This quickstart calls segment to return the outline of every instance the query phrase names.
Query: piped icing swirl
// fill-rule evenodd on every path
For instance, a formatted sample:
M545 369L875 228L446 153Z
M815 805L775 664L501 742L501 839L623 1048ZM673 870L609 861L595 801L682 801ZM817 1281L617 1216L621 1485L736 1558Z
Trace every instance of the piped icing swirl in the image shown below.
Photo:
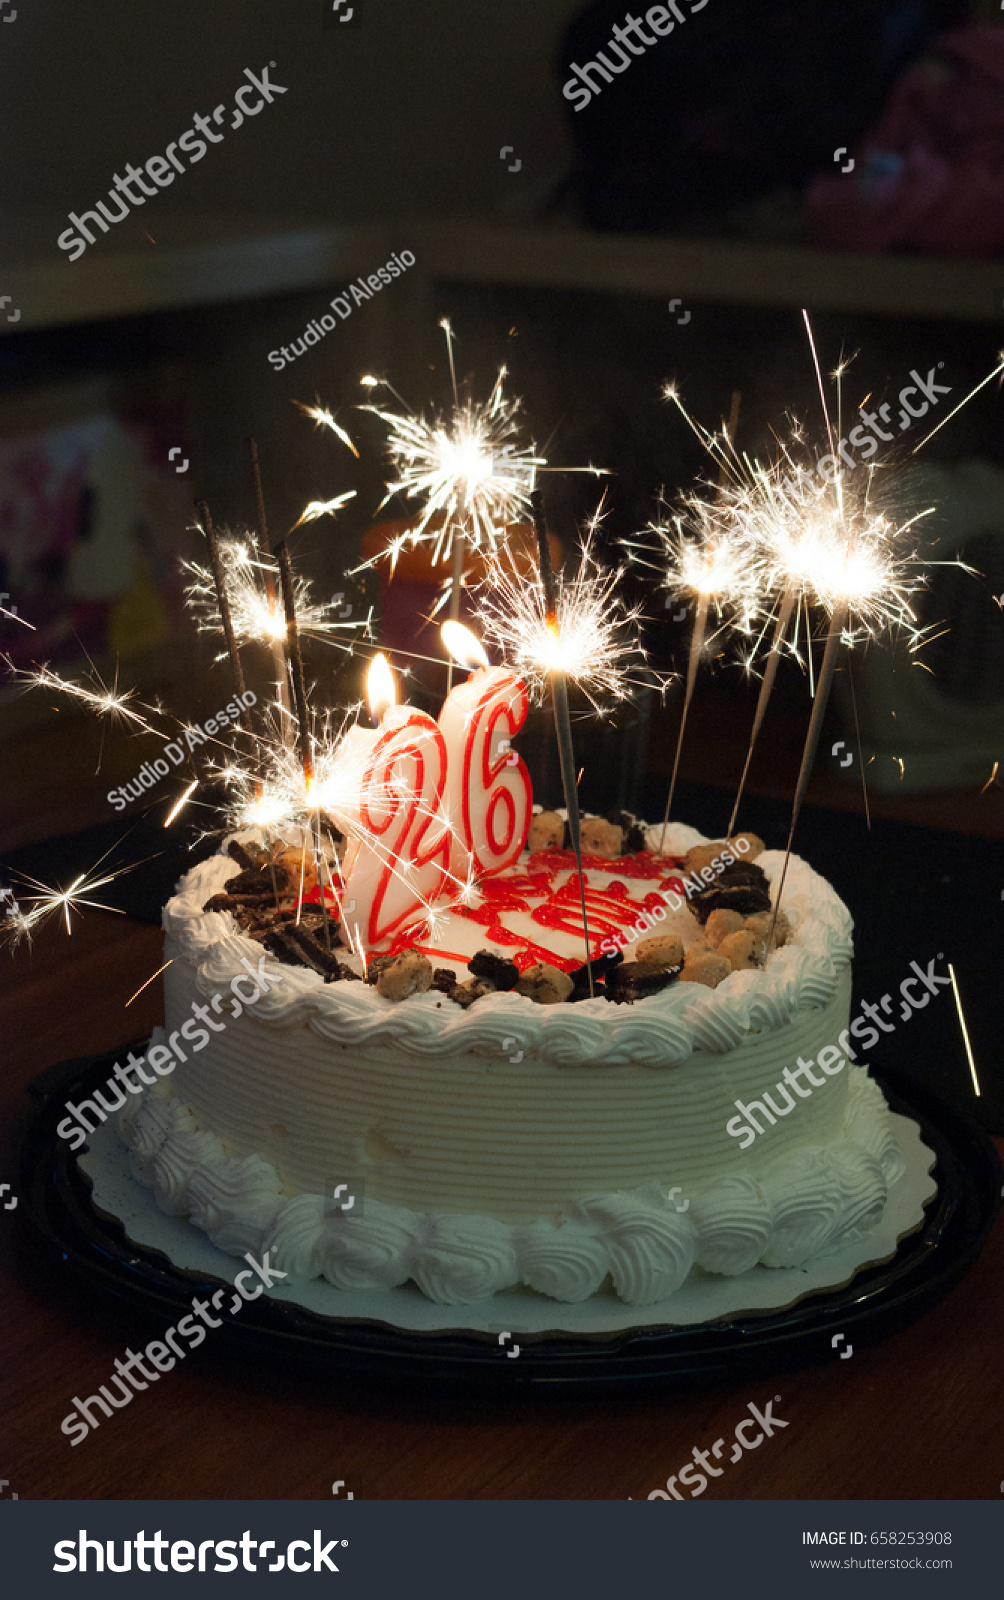
M386 1289L412 1280L428 1298L442 1304L477 1303L517 1283L568 1304L587 1299L606 1283L630 1306L670 1300L695 1263L706 1271L737 1275L753 1266L794 1267L871 1229L880 1217L890 1190L906 1166L881 1092L862 1068L851 1067L846 1117L835 1141L803 1149L752 1177L723 1179L681 1211L659 1185L580 1200L563 1215L520 1226L477 1215L424 1214L369 1199L347 1214L321 1194L285 1195L274 1167L256 1156L234 1159L175 1098L165 1080L120 1114L118 1125L136 1175L172 1215L188 1215L220 1248L236 1256L268 1248L275 1264L293 1278L324 1277L338 1289Z

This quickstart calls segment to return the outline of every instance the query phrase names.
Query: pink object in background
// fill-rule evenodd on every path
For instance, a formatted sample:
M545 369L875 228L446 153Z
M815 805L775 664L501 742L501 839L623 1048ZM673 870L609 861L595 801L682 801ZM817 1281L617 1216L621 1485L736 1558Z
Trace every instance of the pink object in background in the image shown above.
M993 255L1004 253L1004 27L975 25L950 32L935 42L935 53L914 64L897 83L881 121L854 152L856 170L851 176L817 175L806 196L816 243L825 247L870 252L910 249L946 255Z

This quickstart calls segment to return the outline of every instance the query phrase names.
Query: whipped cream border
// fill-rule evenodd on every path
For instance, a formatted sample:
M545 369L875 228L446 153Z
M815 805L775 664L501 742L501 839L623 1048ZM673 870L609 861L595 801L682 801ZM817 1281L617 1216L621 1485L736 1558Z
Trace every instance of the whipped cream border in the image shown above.
M788 943L772 955L765 969L731 973L715 990L680 983L631 1005L616 1005L602 998L546 1007L514 993L488 994L467 1010L442 1006L442 996L429 993L396 1003L379 995L373 986L346 981L330 984L306 968L283 964L281 983L248 1012L255 1024L271 1027L307 1025L320 1036L359 1050L386 1048L417 1058L448 1053L498 1056L512 1039L524 1053L558 1065L579 1065L594 1061L662 1067L679 1065L698 1050L721 1054L738 1048L749 1035L787 1026L803 1011L830 1002L853 951L851 915L832 887L803 860L791 856L783 901L794 928ZM203 912L203 905L237 870L223 843L218 853L187 872L162 914L166 935L196 971L197 988L208 997L242 971L242 957L258 961L263 949L241 933L228 912ZM678 855L707 839L692 828L670 824L666 853ZM766 851L757 860L773 885L784 862L782 851ZM648 846L657 850L662 828L648 829ZM259 834L249 830L231 837L257 841Z
M609 1282L619 1299L634 1307L661 1302L678 1290L695 1265L707 1272L736 1276L757 1264L774 1269L800 1266L872 1231L883 1215L891 1188L903 1175L907 1164L881 1091L863 1068L851 1066L845 1119L836 1140L824 1146L810 1146L769 1166L757 1177L729 1178L691 1203L680 1204L653 1182L635 1191L581 1199L558 1218L510 1225L485 1216L424 1214L370 1200L352 1217L326 1195L284 1195L276 1169L256 1155L229 1158L222 1142L200 1125L164 1079L124 1108L117 1121L135 1179L153 1190L157 1204L166 1214L187 1218L219 1248L233 1256L269 1251L271 1264L294 1280L322 1277L341 1290L384 1290L411 1281L432 1301L445 1305L478 1303L518 1283L568 1305L587 1299Z

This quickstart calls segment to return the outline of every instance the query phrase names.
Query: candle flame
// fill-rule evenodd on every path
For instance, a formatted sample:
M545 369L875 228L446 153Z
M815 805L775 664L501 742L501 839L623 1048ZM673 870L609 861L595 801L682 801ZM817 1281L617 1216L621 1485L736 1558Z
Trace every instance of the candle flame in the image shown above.
M397 703L397 698L394 677L384 654L378 653L374 658L369 670L367 680L367 697L371 716L374 722L378 724L388 709Z
M480 641L465 625L451 620L442 624L441 630L442 640L452 658L462 667L469 671L490 666L490 661Z

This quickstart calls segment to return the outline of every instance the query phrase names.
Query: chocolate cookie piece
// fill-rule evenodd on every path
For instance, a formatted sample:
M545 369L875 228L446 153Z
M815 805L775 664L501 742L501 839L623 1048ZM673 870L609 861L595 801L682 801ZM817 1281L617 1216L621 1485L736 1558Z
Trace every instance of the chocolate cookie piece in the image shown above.
M594 997L611 998L606 992L606 979L611 971L622 964L624 960L623 951L619 949L595 959L591 962L573 970L569 975L573 984L573 989L568 998L571 1004ZM592 969L594 994L590 996L589 981L590 965Z
M430 989L432 982L432 966L428 958L413 949L409 949L392 958L380 971L376 983L378 993L389 1000L400 1002Z
M677 971L652 963L639 961L626 963L608 973L606 984L608 996L619 1003L629 1003L657 993L669 986L677 978Z
M526 847L531 854L541 850L562 846L566 824L556 812L545 810L532 817L528 833Z
M624 960L623 951L619 949L611 953L595 958L589 963L572 970L568 975L572 981L574 992L571 998L576 999L580 998L578 990L584 990L585 999L589 997L589 971L591 966L594 987L602 985L611 971L622 964Z
M229 911L233 912L241 908L242 901L224 892L220 892L210 897L203 905L203 912Z
M738 886L708 890L705 894L694 897L690 904L690 908L701 923L705 923L711 911L721 909L734 911L744 917L768 910L771 904L769 893L765 890L753 887Z
M625 836L624 853L631 854L636 854L647 849L645 833L637 824L633 824L628 829Z
M474 976L490 983L496 990L508 992L515 988L520 976L518 967L510 960L486 949L482 949L474 955L468 963L468 969Z
M435 990L449 994L452 988L457 986L457 974L453 969L439 968L433 970L432 983L431 987Z
M679 967L684 958L683 942L677 937L672 935L660 935L639 942L634 953L637 961L656 965L665 968Z
M547 963L538 963L522 973L517 986L517 992L540 1004L555 1004L568 1000L574 986L571 978L566 972Z
M334 949L328 950L324 942L323 933L317 925L305 925L301 922L300 927L293 923L287 923L282 930L280 936L288 948L298 952L302 963L324 977L326 981L335 981L341 977L341 971Z
M713 910L732 910L744 918L771 908L770 894L765 873L754 863L727 867L706 890L693 895L689 902L689 908L703 926Z
M366 981L375 987L381 974L391 963L396 957L387 955L371 957L366 966Z
M454 985L448 992L449 998L464 1009L468 1008L484 995L497 992L491 982L476 978L471 978L463 983Z
M259 898L274 898L274 892L271 873L266 866L260 869L253 868L225 881L225 891L234 896L253 896ZM289 887L289 875L280 864L274 864L275 888L281 894Z
M623 831L620 827L610 823L601 818L585 818L580 824L580 846L583 854L589 854L613 860L621 854L624 840Z

